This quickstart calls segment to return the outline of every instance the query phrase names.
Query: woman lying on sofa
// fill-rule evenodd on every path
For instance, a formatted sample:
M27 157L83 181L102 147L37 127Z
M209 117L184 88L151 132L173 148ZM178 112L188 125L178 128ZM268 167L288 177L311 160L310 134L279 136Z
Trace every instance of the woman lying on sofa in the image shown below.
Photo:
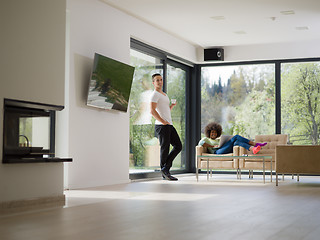
M206 137L202 138L199 142L198 145L200 145L204 147L207 147L208 151L209 152L215 154L225 154L232 153L233 151L233 146L239 146L243 147L254 154L256 154L262 149L260 148L264 146L268 143L256 143L250 140L239 135L234 136L226 142L219 145L219 140L218 142L217 138L221 137L222 129L221 125L215 122L210 122L205 128L205 133Z

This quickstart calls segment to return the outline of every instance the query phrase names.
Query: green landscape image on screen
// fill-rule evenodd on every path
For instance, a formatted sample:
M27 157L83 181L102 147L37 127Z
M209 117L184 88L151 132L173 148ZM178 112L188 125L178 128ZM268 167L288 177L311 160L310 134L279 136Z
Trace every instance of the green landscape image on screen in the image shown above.
M127 111L134 71L134 67L101 55L96 53L94 59L93 68L90 81L88 98L87 105L101 108L106 109L112 109L126 112Z

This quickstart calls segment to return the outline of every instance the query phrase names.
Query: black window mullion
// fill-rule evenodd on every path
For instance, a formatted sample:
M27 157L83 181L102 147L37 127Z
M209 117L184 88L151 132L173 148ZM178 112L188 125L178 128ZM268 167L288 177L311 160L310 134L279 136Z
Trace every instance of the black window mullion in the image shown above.
M280 134L281 132L281 62L279 61L278 60L275 64L275 93L276 97L275 102L276 102L275 111L275 132L276 134Z
M163 91L167 93L167 63L168 65L167 60L167 58L166 58L164 59L163 60L163 77L162 75L163 79Z

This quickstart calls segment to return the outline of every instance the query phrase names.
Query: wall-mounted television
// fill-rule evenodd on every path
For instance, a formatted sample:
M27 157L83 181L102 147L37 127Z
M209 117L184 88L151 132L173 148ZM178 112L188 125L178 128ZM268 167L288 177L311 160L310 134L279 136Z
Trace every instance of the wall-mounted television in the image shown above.
M89 83L88 93L87 100L87 105L98 108L111 110L111 109L125 112L127 111L133 78L135 68L131 66L102 55L95 53L94 57L93 66Z

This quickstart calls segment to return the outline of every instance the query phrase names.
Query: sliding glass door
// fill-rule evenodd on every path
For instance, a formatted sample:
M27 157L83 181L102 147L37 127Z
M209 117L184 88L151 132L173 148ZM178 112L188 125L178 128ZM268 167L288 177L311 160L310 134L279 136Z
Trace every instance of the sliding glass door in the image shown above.
M173 124L177 131L181 139L183 146L183 151L175 158L171 171L178 170L184 170L186 167L185 141L186 131L185 127L186 117L186 100L185 102L187 71L183 64L169 61L160 57L151 56L142 52L131 49L131 65L135 67L135 71L130 98L130 161L130 174L159 172L160 168L160 149L159 142L155 134L154 126L155 119L150 115L150 95L153 91L152 76L155 73L159 73L163 76L164 84L163 91L166 92L170 100L175 99L177 104L172 110L171 114L173 120Z

